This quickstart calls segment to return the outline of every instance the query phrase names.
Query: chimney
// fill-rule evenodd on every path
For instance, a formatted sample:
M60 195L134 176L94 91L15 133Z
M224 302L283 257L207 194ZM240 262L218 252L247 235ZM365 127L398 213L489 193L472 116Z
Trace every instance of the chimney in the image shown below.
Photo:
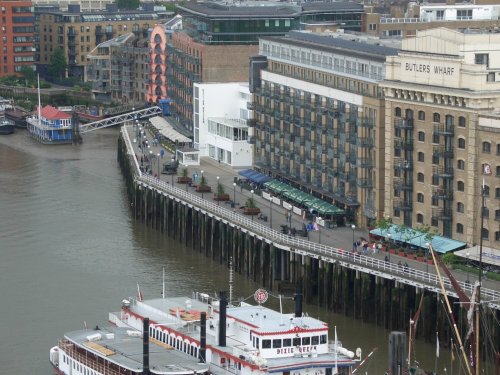
M143 370L142 374L144 375L148 375L150 374L149 369L149 318L144 318L143 323Z
M299 318L300 317L302 316L302 305L303 301L302 290L301 285L297 285L296 288L295 295L294 293L295 309L295 317Z
M206 363L206 312L201 312L200 321L200 344L199 357L200 363Z
M219 346L224 347L226 346L226 315L227 311L226 308L227 304L227 300L225 292L220 292L219 309Z

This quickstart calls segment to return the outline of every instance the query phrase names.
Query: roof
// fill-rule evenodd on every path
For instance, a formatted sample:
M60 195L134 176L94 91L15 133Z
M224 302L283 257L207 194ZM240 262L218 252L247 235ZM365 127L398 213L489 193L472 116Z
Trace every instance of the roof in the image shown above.
M183 135L174 129L171 124L169 124L167 120L160 116L156 116L149 119L150 123L157 129L159 133L170 140L174 142L186 143L190 143L191 139Z
M316 2L304 3L302 6L302 13L314 13L323 12L321 13L332 11L336 12L340 11L347 12L363 12L364 8L363 4L352 2L337 1L333 2Z
M71 115L56 108L52 106L48 105L47 105L41 109L41 116L49 120L67 119L71 119Z
M238 173L248 179L255 183L260 184L262 184L266 182L271 180L271 178L261 173L251 169L247 169L239 172Z
M177 4L177 8L186 12L214 18L250 18L259 17L257 18L268 17L274 18L285 17L289 18L300 14L300 8L281 3L270 3L270 5L264 6L249 6L223 5L218 3L210 2L199 3L193 2L189 2L181 6Z
M482 255L481 259L482 263L483 263L495 266L500 267L500 249L496 249L483 246L482 249ZM455 252L454 254L460 257L469 259L473 261L479 262L480 256L480 246L474 246L472 247ZM466 255L469 254L469 256Z
M382 237L389 237L393 241L406 243L416 247L426 248L426 243L430 242L427 234L419 231L416 229L408 228L407 232L400 231L398 226L393 224L386 230L378 228L371 230L370 234ZM463 248L468 245L464 242L437 235L431 235L432 239L431 243L434 250L439 253L445 253Z
M80 330L66 333L64 338L89 351L95 353L109 361L134 372L142 372L142 335L128 335L129 328L107 327L96 330ZM195 373L196 372L201 373L209 370L207 364L199 364L197 359L177 350L172 350L150 339L149 352L150 369L153 374L177 374L189 372ZM89 340L89 337L93 337L94 341ZM100 339L96 339L98 334L100 334Z

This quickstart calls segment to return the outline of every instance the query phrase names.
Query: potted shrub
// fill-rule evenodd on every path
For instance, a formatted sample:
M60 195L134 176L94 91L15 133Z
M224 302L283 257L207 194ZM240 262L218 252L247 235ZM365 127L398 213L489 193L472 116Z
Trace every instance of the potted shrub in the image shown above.
M416 260L422 262L426 261L425 260L425 258L422 252L417 252L416 256Z
M177 183L182 184L188 184L192 183L192 179L189 177L188 176L188 169L186 168L185 167L182 171L182 175L183 176L177 177Z
M257 207L253 198L248 198L248 199L245 204L244 213L246 215L256 215L260 213L260 208Z
M211 188L208 184L207 186L207 181L204 175L202 174L200 181L200 183L196 188L196 192L211 192Z
M223 186L219 181L217 187L217 192L218 193L214 194L214 200L217 201L229 201L230 199L229 194L226 194Z

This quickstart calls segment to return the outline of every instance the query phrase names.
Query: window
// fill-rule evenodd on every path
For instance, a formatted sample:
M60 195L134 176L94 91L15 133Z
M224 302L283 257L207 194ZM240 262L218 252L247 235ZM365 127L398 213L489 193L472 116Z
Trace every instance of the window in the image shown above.
M489 238L489 230L485 228L482 228L482 238L488 240Z
M484 65L489 66L489 54L475 54L475 64Z
M418 134L418 141L425 142L425 133L423 131L419 131Z
M432 155L432 164L435 165L439 165L439 156L437 155Z
M495 198L498 198L496 199L500 198L500 188L496 188L495 191Z
M464 127L466 126L466 122L465 117L461 116L459 117L458 126L460 127Z
M485 142L482 143L482 149L483 153L490 153L491 151L491 146L490 142L485 141Z
M500 231L496 231L498 232L495 232L495 241L500 241Z
M487 185L485 185L483 189L483 192L485 197L489 197L490 193L490 187Z
M464 182L462 181L457 181L457 191L459 191L463 192L465 190L464 187Z
M488 219L489 217L489 209L487 207L483 207L482 214L483 218Z
M302 340L302 344L303 346L310 345L310 339L312 338L308 337L303 337Z
M457 169L460 170L465 170L465 161L463 160L457 160Z
M423 162L425 161L425 157L423 152L418 152L418 156L417 157L419 162Z
M433 174L431 183L434 187L435 186L439 185L439 177L438 175L434 175Z
M395 109L395 116L397 117L401 117L401 108L397 107Z
M438 227L438 222L437 218L433 217L431 219L431 226Z
M421 213L417 214L416 219L417 219L417 223L423 223L424 219L423 221L423 214L419 214Z
M463 138L459 138L458 141L458 148L461 149L465 149L465 139Z
M463 224L459 223L457 223L456 226L456 232L460 234L463 234L464 232L464 228Z
M496 166L496 175L497 177L500 176L500 166Z
M292 345L292 341L289 337L288 339L283 339L283 347L290 347Z
M439 134L435 133L433 133L432 143L434 144L438 144L440 143L440 139Z
M418 193L417 196L417 202L422 203L424 203L424 194L422 193Z
M433 122L438 123L440 122L440 114L438 113L433 113Z
M497 155L500 155L500 144L497 144L497 148L496 146L497 151Z
M326 344L327 342L327 335L321 335L320 338L320 344Z
M297 337L293 338L293 345L294 347L302 345L301 344L301 339L300 337Z
M423 183L425 179L424 178L424 174L420 172L417 175L417 180L418 182L422 182Z
M495 211L495 218L496 220L500 220L500 209L499 209Z
M400 217L400 210L398 209L394 209L394 217Z
M267 348L271 348L271 340L262 340L262 347L263 349Z
M418 120L423 120L421 121L425 120L425 112L423 111L419 111L418 114Z
M282 343L281 340L282 339L273 339L273 348L281 348Z
M319 343L319 338L318 336L314 336L312 337L311 338L311 345L318 345Z
M462 202L458 202L457 205L457 212L462 213L464 213L464 204Z
M496 73L494 72L490 72L488 73L487 73L486 77L486 81L489 82L495 82L495 77Z

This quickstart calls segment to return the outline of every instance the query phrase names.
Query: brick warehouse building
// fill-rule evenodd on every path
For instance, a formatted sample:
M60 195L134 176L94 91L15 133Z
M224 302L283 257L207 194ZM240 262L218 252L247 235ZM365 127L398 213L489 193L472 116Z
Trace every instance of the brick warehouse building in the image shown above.
M34 25L34 19L32 1L0 1L1 11L1 17L0 24L2 31L2 37L0 41L0 77L8 75L12 75L20 72L23 66L33 67L34 61L33 43Z

